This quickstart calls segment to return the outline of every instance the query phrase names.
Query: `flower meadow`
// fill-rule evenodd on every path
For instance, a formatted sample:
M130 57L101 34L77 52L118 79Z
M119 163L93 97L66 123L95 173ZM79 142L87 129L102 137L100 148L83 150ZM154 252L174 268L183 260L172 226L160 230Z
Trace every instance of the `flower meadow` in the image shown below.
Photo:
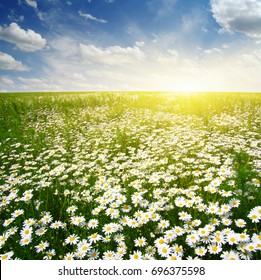
M188 260L196 259L211 260L261 260L261 187L261 95L253 93L193 93L189 94L167 93L1 93L0 98L0 259L45 260Z

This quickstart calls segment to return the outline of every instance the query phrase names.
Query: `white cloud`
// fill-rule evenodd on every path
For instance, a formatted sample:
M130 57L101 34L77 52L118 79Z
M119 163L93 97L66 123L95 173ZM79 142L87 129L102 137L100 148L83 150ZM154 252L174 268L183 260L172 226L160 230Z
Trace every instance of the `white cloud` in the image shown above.
M22 62L15 60L11 55L4 53L0 51L0 69L5 70L25 71L27 71L30 69L27 66L22 64Z
M141 41L136 41L135 44L137 47L143 47L145 44L145 42Z
M13 81L13 80L10 79L5 77L1 77L0 79L1 83L2 83L6 85L11 86L15 84Z
M78 42L71 38L67 36L62 36L64 37L58 37L51 40L50 40L49 44L53 49L57 51L57 55L61 56L65 58L71 57L77 55L79 52L79 46Z
M211 0L211 7L213 14L214 18L224 31L233 32L239 32L243 33L248 36L254 38L261 38L261 0L236 0L238 1L230 0Z
M222 50L221 50L217 48L213 48L211 49L207 49L202 52L207 55L214 54L222 54Z
M22 91L60 91L61 89L61 87L56 83L52 83L52 81L51 80L36 78L28 78L18 77L17 80L21 83L19 86L19 90Z
M25 0L27 4L28 5L36 9L37 9L37 2L33 0Z
M15 10L11 10L9 15L7 16L10 21L19 22L20 22L24 21L24 17L23 15L19 16L16 14Z
M32 52L43 49L46 45L46 39L42 38L40 34L37 33L30 29L26 30L22 29L17 23L13 22L9 26L5 27L0 26L0 39L4 40L11 43L14 43L17 47L19 49L26 52Z
M123 48L119 46L114 46L103 49L95 46L94 45L90 45L80 44L80 48L82 56L86 61L94 63L100 63L110 65L118 65L127 63L131 63L142 60L145 56L144 52L140 50L137 46L131 47Z
M101 23L107 23L107 21L103 19L99 19L95 17L90 14L81 12L82 11L78 11L78 12L80 16L85 18L86 20L90 20L95 21Z

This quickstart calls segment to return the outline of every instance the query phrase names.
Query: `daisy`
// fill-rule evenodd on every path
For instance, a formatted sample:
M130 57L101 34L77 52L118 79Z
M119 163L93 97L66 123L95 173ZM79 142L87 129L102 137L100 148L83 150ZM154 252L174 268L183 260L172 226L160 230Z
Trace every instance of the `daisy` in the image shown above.
M224 260L240 260L239 254L234 251L230 250L232 251L227 252L229 251L226 251L221 254L221 258Z
M128 226L132 228L137 228L139 224L137 220L133 219L129 219L128 222Z
M88 238L91 243L95 243L100 240L101 240L102 236L97 233L92 233L94 234L91 234Z
M10 225L15 219L14 218L10 218L10 219L5 220L3 224L4 227L6 227Z
M135 212L133 216L138 219L139 218L141 218L143 216L144 212L139 210Z
M252 242L254 242L257 246L257 247L260 251L261 247L260 249L261 245L261 233L258 234L254 233L252 237Z
M150 219L153 221L158 221L160 219L160 215L157 213L152 213Z
M68 244L77 244L78 240L79 242L79 237L77 235L73 234L71 235L70 235L65 239L65 243Z
M142 253L139 251L134 251L133 254L130 255L130 260L141 260L142 258Z
M203 247L199 247L195 248L195 250L196 255L197 255L201 257L205 255L206 255L207 251L207 249Z
M197 232L200 237L207 236L210 234L210 231L205 228L199 228Z
M250 240L250 236L249 235L244 233L240 233L239 235L238 233L238 241L241 242L248 242Z
M108 235L112 234L115 230L115 228L113 228L112 224L105 224L103 227L102 231L107 235Z
M165 257L169 256L169 255L171 251L170 247L169 246L165 244L165 245L158 247L158 253L161 257Z
M258 206L252 209L247 217L251 219L252 221L252 222L256 223L259 222L260 218L261 220L261 206Z
M68 213L73 213L79 208L77 206L73 205L69 207L66 209L67 214Z
M13 235L18 231L18 227L12 227L5 233L9 236Z
M222 214L223 213L228 213L229 212L231 208L230 205L227 204L223 204L221 207Z
M56 253L54 249L53 249L46 251L46 257L45 255L43 259L46 260L51 260L53 257L54 255L55 257Z
M107 243L109 243L111 241L111 237L112 236L108 235L102 238L102 242Z
M113 260L114 256L115 256L115 252L111 251L107 251L103 253L103 255L102 259L105 260Z
M29 237L25 237L21 239L19 243L21 246L25 246L29 244L29 242L30 244L32 240L31 236Z
M217 218L213 218L211 221L211 224L215 226L217 226L221 223L220 222Z
M210 254L217 254L222 251L222 247L216 244L210 244L208 247L208 252L209 250Z
M199 235L195 233L193 233L188 235L187 235L186 239L186 243L190 246L194 246L200 239Z
M31 226L35 225L36 221L35 219L31 218L24 220L23 225L26 226Z
M167 260L175 260L173 261L178 260L182 260L182 257L178 255L177 256L174 252L174 254L170 254L167 258Z
M184 229L180 228L182 227L176 226L173 228L174 233L178 236L182 236L185 232Z
M88 227L93 229L98 227L98 220L96 219L91 219L90 221L89 219L88 226Z
M136 238L134 241L136 247L143 247L147 244L146 239L147 238L141 237L140 238Z
M42 227L42 228L37 229L35 232L36 235L38 236L42 236L47 230L47 229Z
M198 211L201 212L205 211L205 210L207 207L205 204L201 203L200 202L197 206Z
M0 259L1 261L4 260L10 260L12 257L14 253L12 252L14 251L11 251L0 255Z
M123 256L126 254L127 250L125 248L119 247L117 249L117 254Z
M145 260L155 260L155 258L150 254L146 253L143 257L142 259Z
M192 216L186 212L183 211L178 213L179 217L180 220L183 221L190 221L192 218Z
M11 215L14 219L15 218L23 214L24 212L24 210L22 209L18 209L14 211Z
M244 260L251 260L253 256L253 252L248 251L246 250L242 250L239 254L240 258Z
M62 228L63 227L63 223L60 221L57 221L53 222L50 226L50 228L55 229Z
M176 239L176 235L173 230L169 230L165 232L164 239L168 242L170 243L171 242L175 240Z
M32 234L32 230L33 232L32 227L26 226L20 231L20 234L22 238L26 237L30 237Z
M159 224L158 225L159 228L168 228L170 224L168 220L161 220Z
M215 230L215 226L211 224L209 224L205 226L205 229L209 231L209 232L213 232Z
M228 218L223 218L221 221L223 225L228 226L232 224L232 220Z
M250 218L253 223L258 223L260 219L260 218L256 213L252 212L249 214L248 214L247 218L248 216L249 220Z
M183 249L182 245L174 244L171 248L171 253L172 251L175 255L179 256L183 256L184 249Z
M147 254L154 255L156 253L156 249L152 246L148 246L148 248L147 246L145 250Z
M63 260L74 260L74 254L72 253L68 253L64 256Z
M217 213L219 208L218 207L217 205L213 204L212 204L207 208L206 212L207 210L207 213L212 214L216 214Z
M87 252L85 251L77 251L74 255L74 257L81 260L86 256Z
M91 248L91 243L87 243L89 242L85 239L81 240L77 245L77 249L79 253L80 252L84 254L86 254Z
M92 249L92 250L88 252L89 261L90 260L95 260L99 258L99 251L95 249Z
M238 244L238 234L232 233L231 233L227 235L226 238L228 244L231 245Z
M85 222L85 218L82 216L74 216L70 218L71 223L74 225L78 226L82 226ZM59 222L55 222L56 224Z
M131 211L132 209L133 208L129 205L125 204L124 206L123 204L122 211L122 212L127 213Z
M251 242L247 244L246 245L245 247L246 251L251 252L255 252L256 251L256 247L255 243Z
M123 234L117 234L114 236L114 240L118 243L123 242L125 238Z
M124 226L128 224L129 218L128 216L123 216L120 220L120 224Z
M0 246L4 245L7 240L9 236L9 235L5 233L1 235L0 236Z
M201 220L197 219L192 221L192 225L193 227L197 227L201 225L202 221L201 223Z
M143 225L149 222L149 220L150 220L148 215L143 215L142 217L138 218L138 223L141 225Z
M235 220L235 222L236 226L240 228L244 228L246 226L246 222L242 219L239 219Z
M154 241L155 246L158 247L162 246L166 244L166 240L162 237L158 238Z
M53 219L53 217L48 213L47 212L44 216L44 218L43 216L41 220L44 225L51 222Z
M212 236L211 237L211 242L213 243L220 244L218 245L223 244L226 242L225 238L223 234L216 234Z
M222 191L220 193L222 197L229 197L233 195L233 192L231 191L220 190Z
M234 198L230 200L229 203L230 206L235 208L239 207L240 203L241 203L240 200Z
M235 233L234 232L231 228L226 228L222 230L221 233L227 235L231 233Z
M36 246L35 247L37 253L44 251L49 245L49 244L50 243L46 242L41 241L40 244L39 244Z

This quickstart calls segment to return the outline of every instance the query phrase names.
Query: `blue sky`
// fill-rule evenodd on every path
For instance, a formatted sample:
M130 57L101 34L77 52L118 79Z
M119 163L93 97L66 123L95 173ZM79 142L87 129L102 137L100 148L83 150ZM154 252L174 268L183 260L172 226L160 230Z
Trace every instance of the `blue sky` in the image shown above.
M189 91L261 91L261 0L67 0L0 0L0 91L75 91L132 90Z

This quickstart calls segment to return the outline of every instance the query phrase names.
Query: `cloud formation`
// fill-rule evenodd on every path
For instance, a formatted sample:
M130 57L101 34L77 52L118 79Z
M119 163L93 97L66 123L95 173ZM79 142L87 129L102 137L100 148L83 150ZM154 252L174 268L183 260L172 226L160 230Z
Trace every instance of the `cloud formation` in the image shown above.
M83 11L78 11L78 12L80 16L85 18L86 20L90 20L95 21L101 23L107 23L107 21L103 19L99 19L95 17L90 14L86 13L81 12Z
M32 52L40 50L46 47L46 39L42 38L43 37L39 34L30 29L26 30L22 29L17 23L13 22L9 26L5 27L0 26L0 39L4 40L11 43L15 44L18 49L22 51L28 52Z
M33 0L25 0L27 4L28 5L36 9L37 9L37 2Z
M211 7L213 16L217 22L222 28L224 31L233 32L239 32L243 33L249 37L256 38L261 38L261 0L237 0L236 2L233 0L211 0Z
M0 51L0 69L5 70L25 71L27 71L30 69L28 67L22 64L22 62L16 60L10 55L6 53L4 53Z
M130 63L134 62L138 60L142 60L145 56L144 52L140 50L138 46L123 48L119 46L114 46L103 49L95 46L93 45L87 45L80 43L80 49L82 56L86 61L91 62L104 64L111 65L116 65Z

